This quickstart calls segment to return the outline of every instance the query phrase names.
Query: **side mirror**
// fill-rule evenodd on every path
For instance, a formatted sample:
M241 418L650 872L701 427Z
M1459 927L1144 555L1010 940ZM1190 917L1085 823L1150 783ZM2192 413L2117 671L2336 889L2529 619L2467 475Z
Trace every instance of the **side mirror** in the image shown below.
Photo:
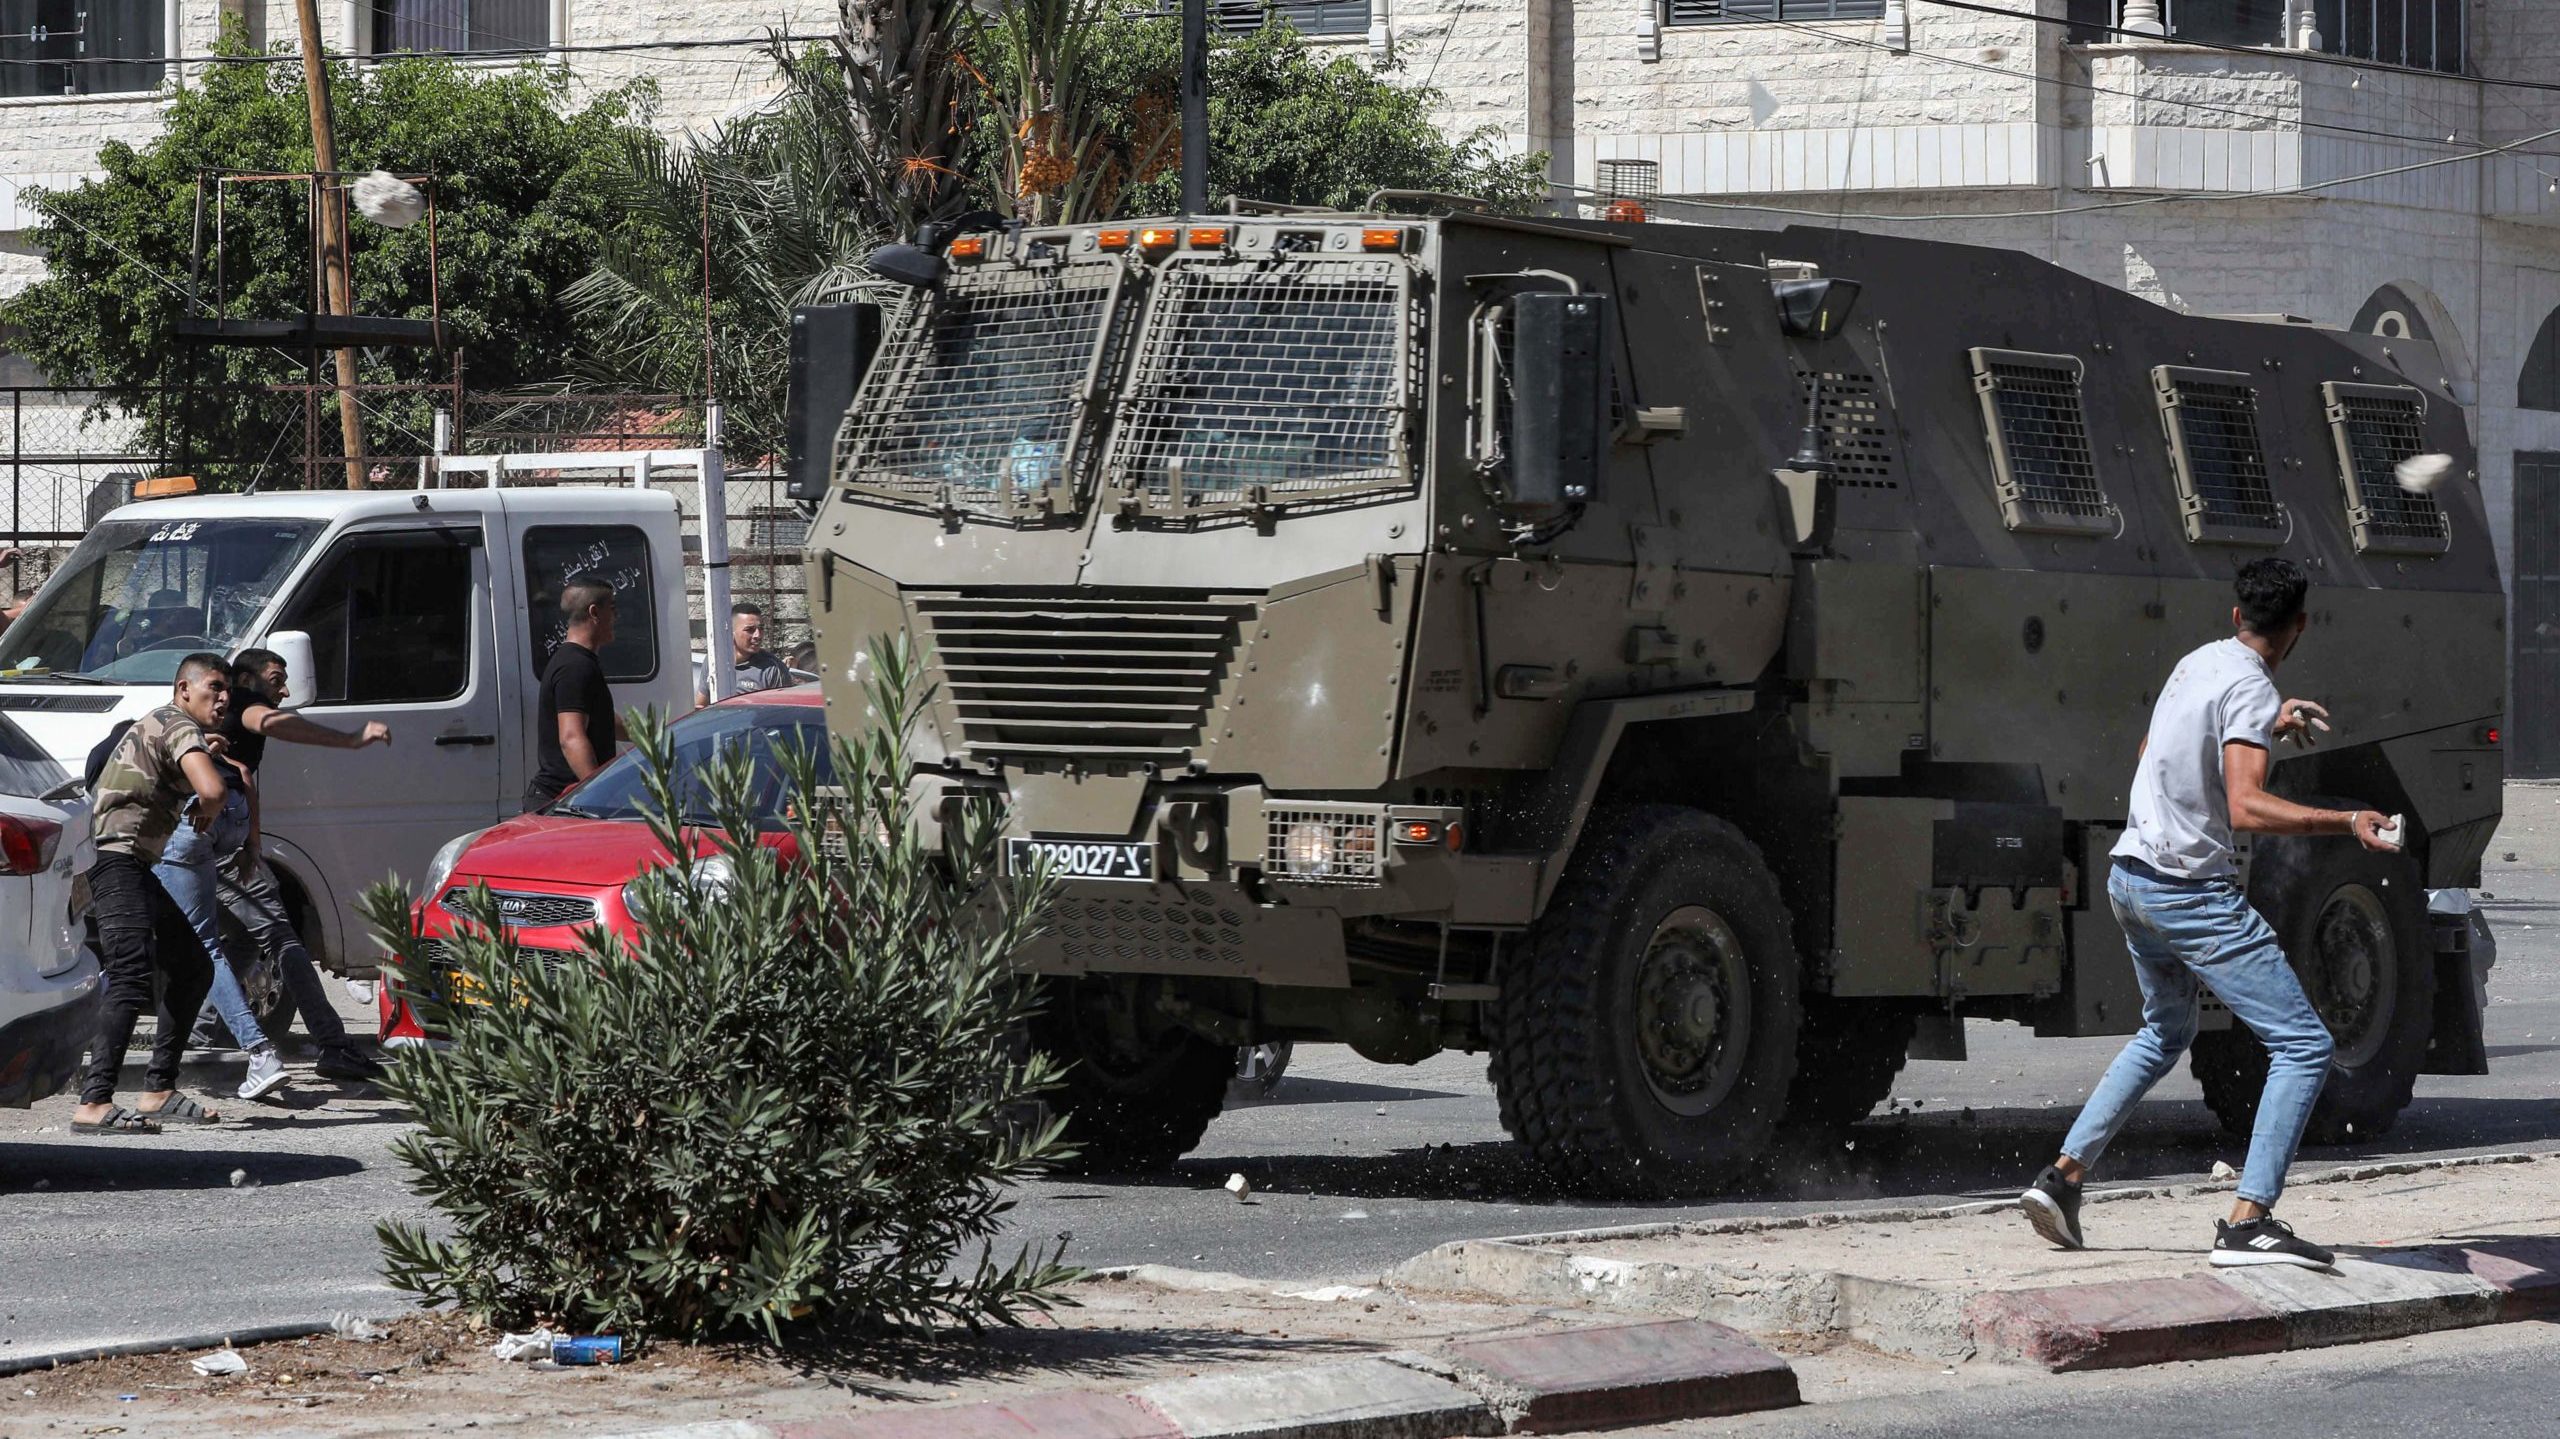
M880 343L882 314L878 304L856 303L795 307L791 317L785 428L785 489L794 500L814 503L825 499L831 487L834 443L839 425Z
M288 693L280 699L284 708L297 708L308 705L316 699L316 671L312 638L306 631L272 631L261 646L272 651L284 660L288 672L287 681Z
M1609 346L1614 318L1610 296L1534 291L1512 299L1511 421L1504 449L1508 472L1503 508L1523 517L1551 517L1597 498L1611 440L1609 408L1614 384Z

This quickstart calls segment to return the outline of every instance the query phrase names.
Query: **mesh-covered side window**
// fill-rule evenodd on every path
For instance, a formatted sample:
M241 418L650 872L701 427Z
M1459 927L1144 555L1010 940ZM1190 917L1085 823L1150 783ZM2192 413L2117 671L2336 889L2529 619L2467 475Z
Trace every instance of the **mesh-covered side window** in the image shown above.
M2414 493L2397 483L2396 465L2424 449L2425 396L2413 387L2328 382L2322 388L2336 446L2350 527L2360 551L2435 553L2449 546L2449 522L2432 494Z
M2112 531L2117 520L2099 480L2082 405L2082 364L2076 357L1978 348L1970 352L2004 517L2012 530Z
M962 270L900 320L850 408L839 437L840 482L867 492L978 509L1015 509L1072 492L1083 438L1084 389L1123 273L1116 264L1042 269Z
M1812 372L1799 368L1796 373L1800 394L1819 386L1818 421L1838 484L1851 488L1896 489L1898 482L1893 423L1885 403L1883 387L1875 376L1857 372L1835 371Z
M1417 343L1404 265L1385 259L1292 259L1266 264L1217 262L1172 264L1157 280L1106 466L1107 483L1143 496L1150 507L1172 511L1334 491L1365 490L1405 484L1404 431Z
M2259 427L2257 390L2247 374L2161 365L2152 373L2181 502L2182 519L2190 542L2212 540L2273 543L2281 540L2286 522L2272 490Z

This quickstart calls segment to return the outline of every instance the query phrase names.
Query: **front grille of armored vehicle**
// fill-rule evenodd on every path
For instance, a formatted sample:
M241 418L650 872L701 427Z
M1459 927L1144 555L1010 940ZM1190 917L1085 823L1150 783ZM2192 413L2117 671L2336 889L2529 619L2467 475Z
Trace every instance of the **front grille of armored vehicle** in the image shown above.
M857 492L981 512L1054 512L1074 509L1073 489L1086 436L1086 398L1126 273L1117 263L962 271L899 316L838 430L838 481Z
M1294 256L1254 263L1206 259L1171 264L1156 278L1104 464L1104 483L1148 512L1177 514L1404 488L1408 483L1404 438L1418 384L1411 368L1422 357L1408 264L1400 259Z
M1197 744L1253 608L1249 602L1208 599L974 598L926 596L915 602L966 747L976 756L1015 755L1181 762Z

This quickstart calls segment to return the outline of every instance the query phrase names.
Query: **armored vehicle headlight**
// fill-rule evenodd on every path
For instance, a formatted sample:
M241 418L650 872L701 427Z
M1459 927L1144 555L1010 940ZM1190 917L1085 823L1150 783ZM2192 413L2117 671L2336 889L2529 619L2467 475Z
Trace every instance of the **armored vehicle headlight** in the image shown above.
M1293 874L1309 876L1323 876L1331 873L1337 860L1337 847L1332 825L1311 819L1298 821L1287 830L1285 837L1284 853Z

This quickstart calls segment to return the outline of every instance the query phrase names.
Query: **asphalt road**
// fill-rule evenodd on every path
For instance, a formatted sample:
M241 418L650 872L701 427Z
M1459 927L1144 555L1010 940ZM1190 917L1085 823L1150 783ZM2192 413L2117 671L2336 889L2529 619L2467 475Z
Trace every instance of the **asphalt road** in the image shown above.
M1558 1198L1501 1135L1481 1059L1451 1054L1412 1068L1375 1067L1339 1049L1302 1049L1279 1101L1231 1112L1213 1125L1200 1151L1168 1175L1060 1179L1026 1186L1011 1222L1020 1241L1070 1235L1069 1257L1091 1266L1149 1262L1307 1280L1365 1275L1448 1239L1636 1222L1660 1217L1756 1214L2010 1193L2048 1156L2117 1042L2037 1040L2010 1026L1973 1023L1967 1063L1912 1063L1889 1114L1818 1146L1797 1146L1736 1192L1681 1206L1599 1205ZM0 1358L158 1334L198 1334L352 1311L383 1314L401 1303L378 1279L374 1220L418 1211L388 1150L401 1116L383 1102L350 1097L302 1077L286 1109L260 1107L249 1125L138 1141L70 1136L66 1099L0 1115ZM2488 1019L2492 1075L2425 1079L2401 1124L2375 1145L2307 1152L2307 1163L2560 1146L2560 840L2560 789L2517 786L2485 880L2502 950ZM2243 1143L2223 1136L2182 1072L2141 1111L2100 1178L2199 1177L2217 1158L2239 1163ZM1236 1170L1253 1179L1255 1202L1240 1205L1219 1187ZM237 1082L237 1060L204 1070L206 1084Z

